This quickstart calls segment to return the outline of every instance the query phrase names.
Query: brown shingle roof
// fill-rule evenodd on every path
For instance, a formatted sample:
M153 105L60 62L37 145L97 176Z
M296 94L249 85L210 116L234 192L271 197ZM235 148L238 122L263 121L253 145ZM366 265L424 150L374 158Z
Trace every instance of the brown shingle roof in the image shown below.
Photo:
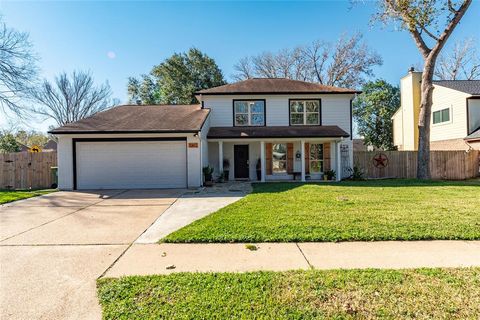
M186 132L196 132L200 130L209 113L209 109L203 109L198 105L149 105L145 106L131 105L125 105L116 107L81 120L50 131L55 134L70 133L153 133Z
M203 90L196 92L197 94L208 95L235 94L278 94L301 93L305 94L334 93L359 93L360 91L349 89L341 88L314 83L283 78L253 78L247 80Z
M349 134L337 126L271 126L269 127L211 127L207 135L207 139L240 139L269 138L284 138L303 137L307 138L332 137L349 137Z

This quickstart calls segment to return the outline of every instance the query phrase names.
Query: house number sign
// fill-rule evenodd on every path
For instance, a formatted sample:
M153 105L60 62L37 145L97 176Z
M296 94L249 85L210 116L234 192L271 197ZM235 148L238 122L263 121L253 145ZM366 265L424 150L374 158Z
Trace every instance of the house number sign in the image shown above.
M188 147L191 148L198 148L198 143L188 143Z

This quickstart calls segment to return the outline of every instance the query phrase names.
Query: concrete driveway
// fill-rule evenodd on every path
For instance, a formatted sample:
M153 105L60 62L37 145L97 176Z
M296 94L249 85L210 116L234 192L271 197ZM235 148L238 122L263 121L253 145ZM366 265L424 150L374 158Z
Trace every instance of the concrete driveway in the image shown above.
M58 192L5 205L0 208L0 319L101 319L101 310L96 297L96 281L159 216L174 203L185 190L114 190L110 191L75 192Z

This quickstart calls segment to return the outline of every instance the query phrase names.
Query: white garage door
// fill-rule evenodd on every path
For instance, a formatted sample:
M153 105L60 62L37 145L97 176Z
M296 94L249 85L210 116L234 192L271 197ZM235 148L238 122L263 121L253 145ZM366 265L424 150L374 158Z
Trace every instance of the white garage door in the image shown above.
M111 189L154 188L183 188L187 186L186 141L107 141L105 142L76 142L76 169L77 189Z

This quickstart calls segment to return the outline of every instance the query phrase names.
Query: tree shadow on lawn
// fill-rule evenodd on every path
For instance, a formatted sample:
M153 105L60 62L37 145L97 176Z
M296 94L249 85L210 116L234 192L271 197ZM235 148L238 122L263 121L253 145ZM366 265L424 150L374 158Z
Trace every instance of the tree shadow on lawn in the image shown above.
M480 187L480 179L475 179L454 181L438 180L399 179L366 180L359 181L347 180L339 182L278 182L256 183L252 183L253 189L251 194L266 193L278 193L290 191L305 186L319 186L319 191L324 187L343 187L382 188L415 187Z

